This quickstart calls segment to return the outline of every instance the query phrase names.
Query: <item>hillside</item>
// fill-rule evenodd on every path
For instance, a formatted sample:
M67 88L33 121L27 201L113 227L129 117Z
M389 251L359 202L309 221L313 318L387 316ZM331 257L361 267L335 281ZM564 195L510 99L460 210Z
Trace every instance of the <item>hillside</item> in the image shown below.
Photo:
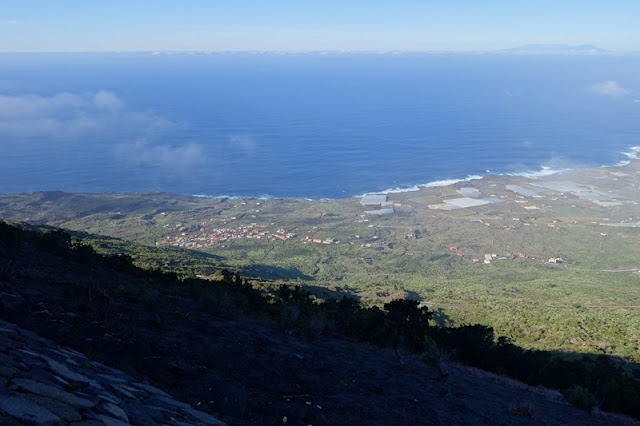
M74 230L101 253L130 253L138 265L172 271L182 276L211 274L221 267L251 277L303 286L321 297L351 295L368 304L380 306L395 298L408 298L426 303L442 324L483 324L527 349L611 355L638 362L639 303L640 215L637 179L640 174L640 160L624 166L569 171L535 178L495 175L445 186L387 195L394 214L372 214L383 206L363 206L358 198L330 200L285 199L211 199L164 193L102 194L73 194L58 192L0 195L0 217L37 224L46 224ZM146 246L130 249L129 241ZM560 264L548 262L560 258Z
M329 330L304 338L295 323L282 316L289 305L276 301L276 316L264 314L246 316L239 313L239 306L249 313L262 302L252 299L254 292L229 274L219 282L182 281L173 276L135 268L126 257L104 258L60 231L42 234L3 225L0 242L0 317L119 370L139 381L146 381L195 408L205 411L230 424L282 424L285 416L289 424L531 424L629 424L630 420L601 413L591 414L568 405L559 393L532 387L450 362L442 352L433 368L413 358L402 345L386 349L359 342ZM6 389L12 389L22 373L10 372L5 376ZM211 287L208 299L191 290L203 285ZM21 347L36 351L28 340L22 340ZM84 392L84 384L72 385L73 391Z
M0 320L0 342L2 365L0 372L2 383L0 387L0 421L3 425L26 424L171 424L177 423L223 425L217 419L182 402L175 400L164 392L146 383L142 383L119 371L92 360L78 352L58 345L10 323Z

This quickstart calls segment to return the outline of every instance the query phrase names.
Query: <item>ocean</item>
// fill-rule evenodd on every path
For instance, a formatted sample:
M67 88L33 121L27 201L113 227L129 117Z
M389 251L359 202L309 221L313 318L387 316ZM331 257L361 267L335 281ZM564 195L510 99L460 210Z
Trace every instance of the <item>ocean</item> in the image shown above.
M567 56L476 54L384 54L367 53L287 54L263 53L167 54L135 53L53 54L6 54L0 54L0 193L58 190L74 192L126 192L163 191L206 196L340 198L388 190L408 190L493 173L525 174L615 164L628 160L640 145L640 56Z

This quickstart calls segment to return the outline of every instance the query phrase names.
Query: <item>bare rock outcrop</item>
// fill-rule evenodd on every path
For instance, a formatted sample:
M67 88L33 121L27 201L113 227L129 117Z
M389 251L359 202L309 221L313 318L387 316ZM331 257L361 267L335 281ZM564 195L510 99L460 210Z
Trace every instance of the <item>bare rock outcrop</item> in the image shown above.
M221 425L225 424L206 413L174 399L167 393L147 383L141 383L122 372L99 363L72 349L61 347L53 342L5 321L0 320L0 424L85 425L162 424Z

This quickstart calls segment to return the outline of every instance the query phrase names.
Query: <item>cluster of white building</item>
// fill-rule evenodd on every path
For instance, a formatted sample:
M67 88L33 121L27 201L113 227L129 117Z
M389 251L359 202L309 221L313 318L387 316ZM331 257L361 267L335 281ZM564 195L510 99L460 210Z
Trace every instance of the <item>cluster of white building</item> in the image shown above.
M283 241L297 237L296 233L290 232L283 228L279 229L274 232L265 230L268 225L262 225L253 224L232 228L215 228L210 231L205 231L203 227L193 233L183 232L179 235L173 236L167 236L155 244L157 245L167 245L190 248L201 248L230 241L236 239L262 239L279 240Z
M336 240L328 238L323 238L325 239L319 238L312 238L308 236L302 239L303 244L304 243L329 244L339 244L340 242Z

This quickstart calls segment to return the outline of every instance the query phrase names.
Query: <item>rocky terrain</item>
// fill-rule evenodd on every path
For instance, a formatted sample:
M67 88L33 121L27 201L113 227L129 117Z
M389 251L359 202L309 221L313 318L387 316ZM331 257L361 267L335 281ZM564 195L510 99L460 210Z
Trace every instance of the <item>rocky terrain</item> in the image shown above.
M568 405L558 393L529 387L512 380L455 365L446 365L446 374L403 355L339 340L328 339L313 344L289 337L252 321L211 321L217 342L210 342L207 349L194 347L195 359L183 360L185 370L195 369L198 362L207 363L206 356L215 356L217 367L200 369L199 377L187 375L178 391L190 404L178 401L148 382L142 383L119 371L92 360L72 349L63 347L3 320L0 325L2 353L0 400L0 421L4 424L70 424L83 425L160 424L224 424L210 415L193 408L216 407L230 424L283 424L285 417L289 424L580 424L590 425L633 424L628 418L603 413L589 414ZM151 377L156 383L167 384L161 377ZM218 398L222 404L201 400L208 398ZM195 340L194 332L184 336L187 341ZM1 295L4 301L11 297L5 293ZM167 367L167 375L172 377L171 367ZM218 347L215 355L208 351Z
M171 397L171 396L148 383L142 383L119 371L92 360L74 350L61 347L53 342L5 321L0 320L0 423L5 425L20 424L69 424L83 426L102 425L143 424L220 425L224 424L211 416Z
M126 193L76 194L53 191L24 194L0 194L0 218L73 229L76 236L92 239L92 245L103 254L126 253L134 257L137 265L159 268L186 276L195 274L209 276L222 268L237 272L244 277L303 286L320 297L352 295L364 302L380 306L396 298L408 298L425 303L451 324L480 324L494 328L496 336L505 336L524 349L598 355L604 353L637 364L640 360L637 344L640 330L638 273L640 254L640 192L638 188L640 161L635 160L624 166L576 170L535 177L492 175L444 186L422 188L417 191L379 195L377 205L358 197L332 200L293 199L214 199L164 193ZM376 215L371 213L393 207L394 214Z
M143 286L146 278L110 266L91 257L66 257L40 251L30 244L0 245L0 319L1 356L0 419L3 423L158 424L217 424L217 419L233 425L311 424L315 425L366 424L380 425L417 424L634 424L627 418L599 412L589 413L569 405L557 392L528 387L519 382L449 363L444 355L433 368L400 351L381 349L336 336L323 336L312 341L293 335L274 323L243 316L215 315L201 310L193 299L165 299L150 291L138 299L121 295L117 288Z

